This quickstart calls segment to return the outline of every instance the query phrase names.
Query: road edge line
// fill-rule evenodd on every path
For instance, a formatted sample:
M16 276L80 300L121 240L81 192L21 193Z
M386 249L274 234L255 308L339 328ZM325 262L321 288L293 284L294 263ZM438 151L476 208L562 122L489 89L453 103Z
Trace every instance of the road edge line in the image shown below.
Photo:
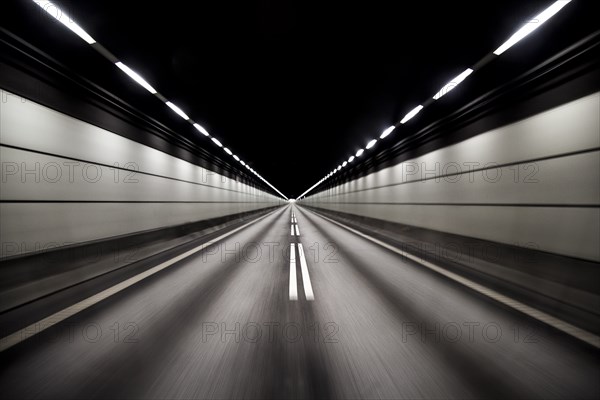
M473 281L420 258L389 244L361 232L357 230L314 211L306 210L368 240L440 274L496 301L567 334L591 345L596 348L600 348L600 337L594 334L548 314L542 311L513 299L494 290L486 287Z

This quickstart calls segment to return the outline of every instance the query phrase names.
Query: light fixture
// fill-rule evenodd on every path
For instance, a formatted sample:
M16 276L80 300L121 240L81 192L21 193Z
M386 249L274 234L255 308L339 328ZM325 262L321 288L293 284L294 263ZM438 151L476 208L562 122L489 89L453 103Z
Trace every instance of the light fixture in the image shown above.
M434 101L440 98L452 90L474 71L468 67L467 69L453 79L439 90L433 97Z
M539 14L529 21L509 38L509 39L494 51L493 54L497 55L501 54L518 42L535 30L569 3L572 0L560 0L555 2Z
M191 120L187 114L173 103L165 100L163 96L159 93L146 81L137 73L120 61L116 61L114 56L109 51L98 44L92 47L96 50L105 58L115 65L152 94L154 94L170 108L181 117L187 121L206 136L210 137L209 133L203 127ZM89 44L93 45L97 42L68 15L56 4L52 1L38 0L33 0L37 5ZM288 198L272 185L261 177L265 182L269 186L280 195L287 200ZM239 158L231 153L228 149L223 149L229 154L244 165L246 165ZM211 138L215 144L222 148L222 145L216 138ZM256 175L261 176L253 170Z
M152 94L156 94L157 92L153 87L138 74L126 65L121 62L116 62L115 65L128 75L131 78L145 89Z
M222 147L222 143L217 139L214 137L211 138L211 139L217 146Z
M236 161L240 161L240 159L237 155L233 155L233 157Z
M169 101L167 101L166 104L169 107L180 116L184 119L189 121L189 117L178 107L176 105Z
M380 139L383 139L389 135L395 128L395 126L391 126L389 127L383 131L381 135L380 134Z
M403 124L405 123L412 118L417 114L424 108L422 107L424 106L420 105L416 107L407 114L405 116L400 122Z
M566 6L572 0L558 0L553 3L543 11L529 21L517 31L504 43L493 52L496 56L501 54L535 30ZM445 85L433 96L433 100L438 100L457 86L474 72L472 68L467 68L461 73ZM352 156L341 165L336 168L325 177L326 179L333 175L355 159L355 157L359 157L364 153L365 149L359 149L354 156ZM423 105L418 105L405 115L399 123L404 124L415 116L424 108ZM381 133L379 138L384 139L394 131L395 126L390 126ZM297 198L302 199L322 181L322 179ZM365 147L369 149L376 145L377 139L372 139ZM487 62L487 56L482 60ZM481 61L475 65L482 65Z
M209 136L209 134L207 130L197 123L194 123L193 125L195 128L206 136Z
M60 22L69 29L90 45L97 42L85 31L77 24L73 20L70 16L65 13L61 8L54 3L50 1L34 0L34 2L50 15Z
M231 155L233 154L231 150L230 150L226 147L224 147L224 151L228 154Z

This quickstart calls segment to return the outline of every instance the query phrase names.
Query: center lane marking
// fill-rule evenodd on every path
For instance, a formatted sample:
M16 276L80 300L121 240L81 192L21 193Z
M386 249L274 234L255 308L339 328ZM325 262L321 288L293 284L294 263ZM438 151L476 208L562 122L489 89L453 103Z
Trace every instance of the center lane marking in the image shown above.
M298 299L297 284L296 265L295 244L291 242L290 247L290 268L289 291L289 296L290 300L294 301Z
M302 279L305 295L307 301L314 301L314 295L307 264L302 244L301 243L297 243L298 250L300 258L300 263ZM292 302L298 300L296 261L296 255L295 251L296 247L296 243L290 243L290 267L289 290L289 298ZM291 222L291 236L300 236L299 227L294 213L292 211Z
M305 294L307 300L310 301L314 300L314 295L309 274L305 257L302 244L298 243L298 247L300 258L302 277Z

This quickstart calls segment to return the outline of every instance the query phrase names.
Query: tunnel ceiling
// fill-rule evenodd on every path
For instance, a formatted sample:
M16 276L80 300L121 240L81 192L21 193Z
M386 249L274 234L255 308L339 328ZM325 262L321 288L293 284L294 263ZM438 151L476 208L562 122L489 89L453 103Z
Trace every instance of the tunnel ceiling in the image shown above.
M316 182L370 139L375 138L387 127L397 122L411 109L431 96L450 79L488 54L504 41L525 21L549 5L550 1L453 2L424 1L416 2L312 2L270 1L230 3L218 1L181 2L93 1L62 3L77 22L99 42L143 76L164 95L178 104L213 135L218 138L286 195L294 197ZM40 26L40 20L28 16L29 6L19 5L13 15L24 20L2 22L38 44L65 62L79 55L59 50L61 35L51 32L56 26ZM545 28L557 37L561 31L577 31L578 26L590 26L591 17L572 4ZM541 30L526 40L532 42L545 40L547 32ZM79 71L91 79L94 71Z

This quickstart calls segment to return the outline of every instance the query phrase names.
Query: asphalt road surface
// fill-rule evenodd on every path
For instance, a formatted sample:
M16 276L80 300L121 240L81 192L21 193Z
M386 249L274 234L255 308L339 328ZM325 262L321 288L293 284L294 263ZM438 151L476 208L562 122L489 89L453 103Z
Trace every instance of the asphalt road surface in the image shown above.
M353 233L301 207L291 205L275 211L205 249L179 261L80 312L58 324L0 353L0 392L3 398L358 398L598 398L600 394L598 352L583 343Z

